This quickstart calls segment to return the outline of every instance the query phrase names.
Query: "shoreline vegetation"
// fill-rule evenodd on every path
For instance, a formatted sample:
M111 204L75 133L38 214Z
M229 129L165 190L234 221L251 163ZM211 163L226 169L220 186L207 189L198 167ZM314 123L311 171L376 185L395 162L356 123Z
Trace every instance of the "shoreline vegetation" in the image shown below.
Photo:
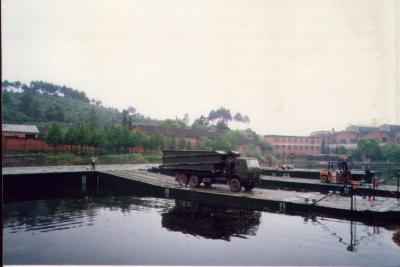
M93 155L90 153L78 154L67 152L51 152L47 153L39 152L33 152L31 153L7 153L3 154L3 167L15 167L46 166L90 165L90 159ZM157 153L131 153L127 154L96 154L96 164L131 164L154 163L161 163L161 154Z

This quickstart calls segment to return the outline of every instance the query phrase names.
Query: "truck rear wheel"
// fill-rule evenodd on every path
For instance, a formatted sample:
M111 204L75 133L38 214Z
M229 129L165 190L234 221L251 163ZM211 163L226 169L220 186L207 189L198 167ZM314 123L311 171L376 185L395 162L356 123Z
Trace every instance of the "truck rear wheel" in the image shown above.
M191 175L189 181L190 188L191 187L195 187L193 188L199 187L200 183L200 178L196 175Z
M183 186L186 186L188 183L188 177L184 174L179 174L177 178L178 183Z
M235 178L231 178L233 179L230 179L229 184L230 190L233 192L240 192L241 188L241 185L239 179Z

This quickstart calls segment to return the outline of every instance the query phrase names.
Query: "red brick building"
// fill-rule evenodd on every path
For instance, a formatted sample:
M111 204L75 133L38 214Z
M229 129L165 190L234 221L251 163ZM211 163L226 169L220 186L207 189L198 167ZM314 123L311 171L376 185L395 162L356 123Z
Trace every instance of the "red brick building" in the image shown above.
M272 147L272 151L285 154L320 154L321 152L322 137L318 136L293 136L271 135L264 136L265 141L269 142Z
M380 143L387 144L392 139L390 133L384 131L376 130L375 131L369 132L361 136L360 139L375 139Z
M359 139L359 134L349 131L340 131L332 134L331 139L328 143L329 148L334 149L339 146L342 146L349 149L354 149L357 147L357 143Z
M353 149L357 148L357 144L360 139L376 139L381 144L394 144L400 146L400 125L392 125L386 124L378 127L360 126L353 126L347 127L345 131L333 132L335 131L320 131L314 132L309 136L294 136L272 135L264 135L265 140L272 145L272 151L285 154L321 154L321 148L323 141L330 151L330 152L334 152L337 147L342 146L348 149Z

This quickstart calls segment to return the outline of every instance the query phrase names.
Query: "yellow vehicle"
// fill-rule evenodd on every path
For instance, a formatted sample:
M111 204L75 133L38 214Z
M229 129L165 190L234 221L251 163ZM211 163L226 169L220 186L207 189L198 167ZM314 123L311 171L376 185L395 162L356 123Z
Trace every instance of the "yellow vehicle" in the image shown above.
M329 161L331 162L327 162L326 166L320 172L320 181L323 183L342 184L346 184L350 182L351 180L351 173L348 168L347 163L348 162L342 161L341 162L335 161Z

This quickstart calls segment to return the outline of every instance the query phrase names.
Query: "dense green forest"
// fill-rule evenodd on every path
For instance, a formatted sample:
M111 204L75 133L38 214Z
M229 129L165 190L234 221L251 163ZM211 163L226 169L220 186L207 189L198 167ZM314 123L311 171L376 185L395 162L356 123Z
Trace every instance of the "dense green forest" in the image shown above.
M8 82L7 80L2 82L2 114L4 123L32 123L36 124L41 128L49 128L48 123L56 122L64 126L68 127L72 125L77 125L89 120L90 111L94 110L98 117L98 122L99 126L106 126L120 124L124 116L123 112L121 112L114 108L107 108L101 105L101 101L90 99L83 92L64 86L55 85L50 83L39 81L34 81L27 85L17 82ZM133 122L157 122L138 113L136 113L134 108L130 107L130 119Z

